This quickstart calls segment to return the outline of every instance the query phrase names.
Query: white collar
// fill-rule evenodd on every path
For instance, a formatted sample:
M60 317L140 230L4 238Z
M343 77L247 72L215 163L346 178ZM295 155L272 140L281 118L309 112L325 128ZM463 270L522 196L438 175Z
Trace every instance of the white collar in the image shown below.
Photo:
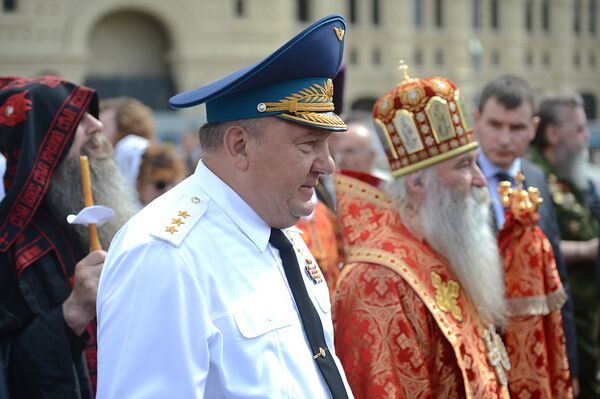
M266 248L269 240L271 228L238 193L216 175L200 160L193 176L200 187L246 236L251 240L258 249L263 253Z

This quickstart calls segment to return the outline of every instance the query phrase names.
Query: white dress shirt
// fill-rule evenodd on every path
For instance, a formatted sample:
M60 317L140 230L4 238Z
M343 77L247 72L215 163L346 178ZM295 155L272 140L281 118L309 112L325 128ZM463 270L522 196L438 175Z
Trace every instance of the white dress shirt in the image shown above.
M521 159L517 158L507 170L505 170L497 166L488 159L482 151L479 151L478 156L478 163L487 180L489 193L492 201L495 219L498 230L501 229L504 223L504 218L505 210L500 201L500 196L498 192L499 180L497 176L498 173L502 173L506 174L514 179L521 169Z
M330 398L329 390L314 360L287 282L278 251L268 243L271 229L240 196L199 161L196 173L150 204L128 222L113 240L101 275L97 303L98 337L98 398ZM323 324L325 337L349 393L349 387L333 346L333 330L328 290L325 282L314 284L303 270L305 285ZM285 230L297 250L299 266L304 268L307 257L313 260L297 229Z

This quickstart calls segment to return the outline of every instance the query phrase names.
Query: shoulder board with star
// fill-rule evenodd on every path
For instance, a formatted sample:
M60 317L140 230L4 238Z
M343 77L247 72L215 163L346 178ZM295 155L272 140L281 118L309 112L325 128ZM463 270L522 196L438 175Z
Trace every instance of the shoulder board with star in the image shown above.
M177 246L181 244L183 240L206 211L208 207L208 200L199 196L193 195L183 195L174 203L173 207L165 212L165 217L149 235Z

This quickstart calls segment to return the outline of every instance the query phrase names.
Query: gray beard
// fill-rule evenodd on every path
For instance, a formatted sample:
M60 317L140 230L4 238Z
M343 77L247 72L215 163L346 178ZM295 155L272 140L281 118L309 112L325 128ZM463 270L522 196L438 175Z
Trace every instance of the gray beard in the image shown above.
M556 148L555 154L557 162L556 168L560 176L574 184L579 190L587 191L588 189L589 170L588 166L589 154L587 147L574 155L566 146L562 145Z
M95 134L83 145L81 153L88 156L91 176L94 203L112 208L115 213L115 217L98 228L98 233L103 250L107 250L113 237L121 227L135 212L136 201L132 191L127 184L112 156L112 149L102 134ZM51 184L46 196L46 200L51 210L61 224L70 234L75 241L80 250L85 251L89 248L89 234L87 226L70 224L65 220L69 214L77 214L84 206L82 189L80 165L78 157L72 157L63 160L53 175Z
M424 238L434 249L448 260L450 267L481 316L492 322L498 327L504 327L506 316L506 303L504 295L504 282L503 267L496 240L490 222L489 199L487 188L473 188L469 194L465 195L450 188L446 188L436 181L436 177L433 173L428 176L426 183L428 197L418 211Z

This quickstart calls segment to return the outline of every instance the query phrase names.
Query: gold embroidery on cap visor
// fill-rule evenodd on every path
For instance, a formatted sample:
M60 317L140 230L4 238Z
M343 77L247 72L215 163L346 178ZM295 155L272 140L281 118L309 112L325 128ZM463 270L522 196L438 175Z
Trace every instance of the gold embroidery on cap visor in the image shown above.
M347 127L345 123L338 115L334 113L333 92L334 92L332 79L328 79L322 84L313 84L276 102L262 102L257 105L258 112L284 112L275 116L288 120L314 126L333 128L337 130L345 130Z
M477 148L478 144L474 140L471 123L457 88L450 80L440 77L421 79L410 79L405 81L379 99L374 106L373 113L377 133L386 153L393 175L398 177L441 162Z

